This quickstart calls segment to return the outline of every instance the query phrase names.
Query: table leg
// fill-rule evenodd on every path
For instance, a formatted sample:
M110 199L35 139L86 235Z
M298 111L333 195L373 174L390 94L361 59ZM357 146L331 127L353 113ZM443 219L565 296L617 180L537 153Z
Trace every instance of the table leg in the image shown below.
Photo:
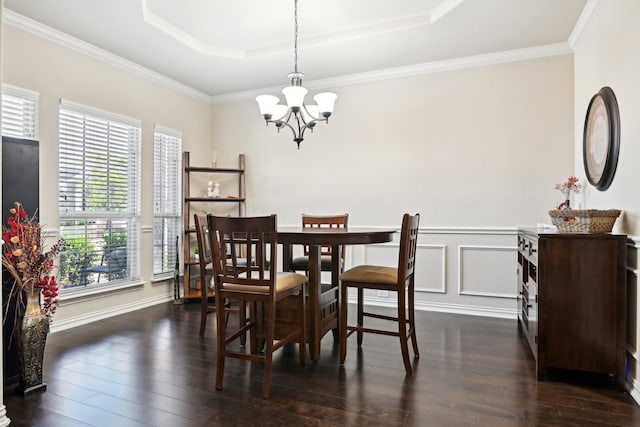
M339 281L340 271L340 245L332 245L332 257L331 280L331 286L337 288L337 303L336 310L337 322L336 326L332 331L334 338L334 342L339 342L340 309L341 300L340 299Z
M309 339L311 360L318 361L320 353L320 342L321 338L320 331L320 294L321 290L320 245L310 245L308 262L309 270L309 301L308 308L311 312L311 321L309 327L310 335Z
M290 271L290 266L292 258L292 245L290 244L283 244L282 246L283 260L282 258L283 271L286 272Z

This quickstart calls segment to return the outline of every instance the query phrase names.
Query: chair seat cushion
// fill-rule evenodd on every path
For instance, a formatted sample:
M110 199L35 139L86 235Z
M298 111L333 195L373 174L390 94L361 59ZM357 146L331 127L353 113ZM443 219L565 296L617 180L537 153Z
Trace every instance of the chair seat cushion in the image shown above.
M397 278L398 272L397 268L371 265L359 265L344 272L341 276L341 281L344 282L371 283L393 285L397 283Z
M308 281L307 277L301 274L289 272L277 272L276 281L276 293L283 292L302 285ZM246 292L269 294L269 290L268 286L235 284L229 283L225 283L222 287L226 290Z
M301 256L293 259L290 266L292 270L299 271L309 271L309 261L308 256ZM326 255L321 257L321 271L331 271L332 267L331 256Z

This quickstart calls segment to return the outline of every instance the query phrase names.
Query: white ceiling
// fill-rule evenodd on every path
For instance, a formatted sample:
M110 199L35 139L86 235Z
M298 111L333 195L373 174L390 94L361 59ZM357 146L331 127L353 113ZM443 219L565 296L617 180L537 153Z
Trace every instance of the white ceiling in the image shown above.
M294 0L5 0L5 16L10 22L27 23L32 27L46 26L142 66L212 97L240 92L284 86L288 83L287 74L293 70ZM299 69L306 74L306 82L330 79L363 73L522 49L567 43L588 0L299 0Z

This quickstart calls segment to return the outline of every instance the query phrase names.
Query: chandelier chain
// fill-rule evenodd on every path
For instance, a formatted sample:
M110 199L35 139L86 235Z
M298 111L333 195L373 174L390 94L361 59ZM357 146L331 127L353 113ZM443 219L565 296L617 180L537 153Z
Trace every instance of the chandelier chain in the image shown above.
M298 73L298 0L294 0L294 72Z

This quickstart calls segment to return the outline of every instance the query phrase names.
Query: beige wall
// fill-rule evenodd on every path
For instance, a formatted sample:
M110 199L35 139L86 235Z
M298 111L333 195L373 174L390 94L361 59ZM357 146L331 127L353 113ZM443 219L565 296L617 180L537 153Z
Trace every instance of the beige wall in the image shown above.
M142 172L141 193L142 233L141 286L107 293L97 298L69 298L63 295L53 326L54 330L92 319L108 316L133 308L171 299L172 287L165 282L152 284L153 156L153 131L156 124L183 131L183 149L200 153L211 139L211 106L206 102L200 101L111 65L9 25L4 24L4 63L3 82L40 93L39 134L41 155L40 168L40 216L46 230L56 233L58 221L58 166L58 105L61 98L142 120Z
M638 266L637 251L640 241L640 200L638 194L640 147L640 76L640 3L636 0L604 0L575 46L575 172L584 180L585 175L582 163L582 128L589 100L603 86L611 87L616 95L620 112L621 128L620 153L616 175L609 189L603 193L590 186L584 194L584 205L591 208L618 208L625 211L616 226L618 231L629 235L632 239L629 246L628 293L628 362L630 370L627 380L628 386L636 401L640 403L640 352L638 309L640 302L638 290Z
M552 186L567 177L572 170L573 112L572 56L560 56L548 58L332 88L339 95L334 116L328 125L319 124L297 150L287 129L277 133L272 124L268 129L260 118L254 100L213 106L213 140L220 153L246 152L249 171L247 178L250 212L278 212L281 221L298 224L301 212L324 211L350 212L350 223L362 225L397 225L404 211L422 212L424 227L509 227L547 221L546 210L563 198Z
M278 213L281 224L298 224L302 213L350 213L350 226L399 226L403 212L422 213L417 270L418 306L427 309L516 318L516 226L548 222L547 210L560 203L563 195L552 187L573 173L573 56L566 55L330 88L339 94L335 114L328 125L319 124L297 150L288 129L278 134L272 125L266 128L253 99L213 107L213 142L221 155L235 156L239 151L247 154L247 213L252 214ZM397 260L397 245L350 247L347 264L376 261L392 266ZM392 301L372 294L368 302L384 304Z

